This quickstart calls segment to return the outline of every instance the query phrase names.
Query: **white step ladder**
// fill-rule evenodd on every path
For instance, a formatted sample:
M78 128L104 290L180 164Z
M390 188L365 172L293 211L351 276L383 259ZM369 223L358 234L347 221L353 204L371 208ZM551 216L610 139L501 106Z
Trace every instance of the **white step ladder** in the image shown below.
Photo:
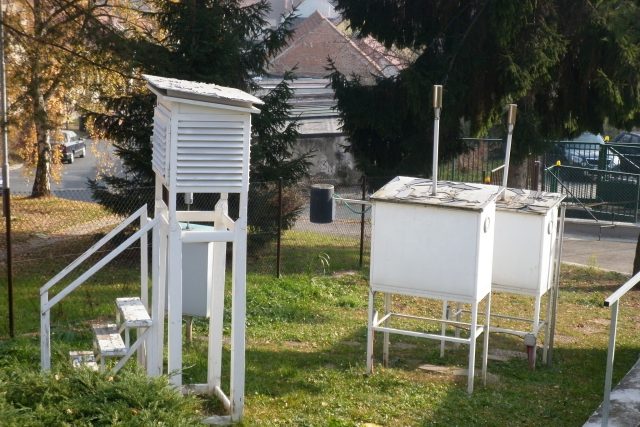
M152 326L152 321L141 299L137 297L116 298L116 323L96 323L92 324L94 335L94 351L70 351L69 354L72 366L77 368L86 367L98 371L98 361L100 371L105 372L106 358L123 358L114 369L116 373L131 355L141 345L140 341L146 330ZM130 333L131 329L138 330L133 350L130 345ZM123 331L125 335L124 341L122 335Z
M122 333L123 330L125 334L125 345L127 349L130 347L130 329L146 329L152 325L152 321L145 307L140 298L136 297L124 297L116 299L116 322L119 326L118 332Z
M116 324L106 323L108 324L98 323L91 325L94 333L94 348L97 353L97 358L100 363L100 370L105 371L105 359L108 357L124 357L127 352L127 348L119 332Z

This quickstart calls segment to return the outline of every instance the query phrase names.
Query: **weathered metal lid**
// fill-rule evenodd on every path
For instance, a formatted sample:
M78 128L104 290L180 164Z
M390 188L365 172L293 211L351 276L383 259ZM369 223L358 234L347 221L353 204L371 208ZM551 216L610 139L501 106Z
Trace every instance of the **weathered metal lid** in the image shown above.
M398 176L392 180L370 197L372 201L429 205L451 208L474 210L482 211L491 202L495 201L499 190L498 186L478 184L471 184L447 181L438 181L437 194L432 196L432 180L418 178Z
M264 104L262 100L250 94L238 89L220 86L213 84L168 78L149 75L142 75L147 81L150 89L159 94L166 96L197 101L226 104L247 107Z
M522 189L507 188L505 191L505 199L496 201L496 209L507 211L515 211L527 213L544 215L558 205L566 197L564 194Z

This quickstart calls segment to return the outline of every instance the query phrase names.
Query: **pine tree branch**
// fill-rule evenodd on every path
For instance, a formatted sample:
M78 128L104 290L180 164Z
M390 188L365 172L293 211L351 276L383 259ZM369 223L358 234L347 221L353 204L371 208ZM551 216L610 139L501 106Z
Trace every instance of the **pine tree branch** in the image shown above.
M457 48L450 60L448 68L442 82L444 84L446 84L449 76L453 69L458 56L462 49L468 36L480 17L489 2L490 1L486 0L485 1L478 13L474 16L473 20L469 25L465 31Z

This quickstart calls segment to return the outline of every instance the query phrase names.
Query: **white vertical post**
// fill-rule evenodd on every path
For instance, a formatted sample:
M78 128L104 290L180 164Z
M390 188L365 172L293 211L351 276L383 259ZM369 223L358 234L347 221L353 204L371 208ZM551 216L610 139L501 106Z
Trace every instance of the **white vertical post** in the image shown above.
M383 362L385 367L389 367L389 332L384 331L383 336ZM392 294L388 292L384 294L384 310L386 319L384 322L384 326L387 327L389 326L389 317L387 317L391 311L391 306Z
M619 301L615 301L611 307L611 317L609 341L606 364L606 371L604 389L604 396L602 408L602 426L604 427L608 426L608 422L610 406L610 395L612 384L612 375L615 352L615 344L617 331L618 305Z
M245 351L246 292L247 211L247 192L240 193L239 217L236 222L233 246L232 299L231 328L231 384L230 388L231 416L232 421L238 421L242 418L244 397Z
M532 323L531 333L535 339L533 348L531 349L533 358L530 362L532 369L535 369L535 365L537 358L537 352L538 348L537 343L537 338L539 330L540 321L541 299L541 295L535 295L534 308L534 312L533 316ZM543 349L543 354L547 353ZM525 337L525 343L528 341Z
M374 336L374 332L373 327L375 315L375 310L374 301L375 293L370 287L369 291L368 314L367 341L367 358L366 362L367 368L367 374L371 374L373 371L373 358Z
M432 195L436 197L437 193L438 167L439 130L440 115L442 107L443 88L442 85L433 85L433 90L434 124L433 145L432 172Z
M179 224L175 215L175 200L170 201L170 205L169 220L168 251L167 261L168 269L167 279L168 287L168 332L167 336L168 342L168 373L170 376L170 381L174 386L182 386L182 271L181 267L182 263L182 249L181 232Z
M471 320L469 341L469 351L468 374L468 381L467 392L472 395L474 387L475 365L476 337L477 324L478 310L478 302L474 301L471 305Z
M502 201L505 198L508 179L511 147L513 131L516 119L517 109L517 104L508 104L508 131L506 148L505 153L505 162L503 172L502 193L500 197Z
M208 358L208 374L207 381L209 392L213 392L214 388L221 386L223 339L224 305L225 287L226 265L226 242L213 242L213 265L212 290L209 303L210 310L209 329ZM215 215L214 230L225 230L223 219L223 215L228 212L227 202L228 196L226 193L220 195L220 199L215 208Z
M545 328L543 350L543 355L542 360L544 364L548 363L547 356L548 358L549 341L551 322L551 311L553 298L553 294L556 290L552 287L548 290L547 305L545 320ZM549 273L551 274L552 269Z
M149 313L148 269L148 233L144 233L140 239L140 282L141 288L140 292L141 302ZM137 352L138 362L140 366L145 366L147 347L146 338ZM147 212L145 211L140 218L140 228L144 227L147 222Z
M163 220L153 229L152 238L152 296L151 300L152 304L151 310L152 326L153 330L148 339L147 364L147 374L151 376L158 376L162 374L163 362L164 323L165 307L166 273L166 228ZM154 218L164 217L166 220L166 213L162 199L162 184L159 176L156 173L155 188L155 201Z
M559 281L563 246L564 226L566 211L566 204L562 202L560 209L559 230L558 230L556 254L555 266L553 284L554 291L552 295L551 313L549 341L549 347L547 357L547 365L552 366L553 362L553 351L555 334L556 318L559 293Z
M167 365L171 383L179 388L182 384L182 249L181 230L177 216L177 184L176 179L178 168L177 162L178 130L178 116L173 114L170 121L170 137L167 152L169 160L168 211L169 233L168 231L167 282L168 312L167 338L168 342L168 358Z
M51 370L51 355L50 324L50 310L46 310L45 312L41 312L41 330L40 334L41 340L41 370L45 372ZM41 294L41 301L40 305L41 309L48 304L48 291Z
M140 277L141 293L141 300L145 308L149 309L148 278L148 239L147 232L141 236L140 241L140 260L141 264L140 269L141 279ZM140 218L140 228L143 228L147 223L147 213L145 212Z
M443 320L448 320L448 302L447 300L443 300L442 311L442 316ZM445 354L445 340L443 339L441 340L440 341L440 357L443 358ZM446 332L447 324L443 322L441 325L441 333L442 337L446 336Z
M490 322L491 308L491 299L492 295L490 291L486 299L485 320L484 324L483 339L483 348L482 371L482 375L483 385L486 386L487 374L488 351L489 345Z

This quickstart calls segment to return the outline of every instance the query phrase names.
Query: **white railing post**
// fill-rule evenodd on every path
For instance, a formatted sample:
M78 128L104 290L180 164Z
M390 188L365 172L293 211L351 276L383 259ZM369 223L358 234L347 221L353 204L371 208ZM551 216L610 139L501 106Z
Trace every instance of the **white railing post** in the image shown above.
M43 307L47 306L48 300L48 293L46 290L41 296L41 332L40 331L41 339L41 371L49 371L51 367L51 358L50 335L50 311L46 310L42 311Z
M615 301L611 307L611 315L610 332L608 349L607 353L606 370L604 390L604 398L602 408L602 426L606 427L608 424L610 405L610 395L612 384L612 375L615 350L615 345L617 329L618 306L618 301Z
M148 233L144 233L140 238L140 293L141 301L148 313L149 311L149 302L148 279ZM146 366L146 360L147 344L148 338L145 338L145 340L137 354L138 362L141 366ZM144 228L148 220L146 212L140 216L140 229ZM140 338L137 335L136 338Z

